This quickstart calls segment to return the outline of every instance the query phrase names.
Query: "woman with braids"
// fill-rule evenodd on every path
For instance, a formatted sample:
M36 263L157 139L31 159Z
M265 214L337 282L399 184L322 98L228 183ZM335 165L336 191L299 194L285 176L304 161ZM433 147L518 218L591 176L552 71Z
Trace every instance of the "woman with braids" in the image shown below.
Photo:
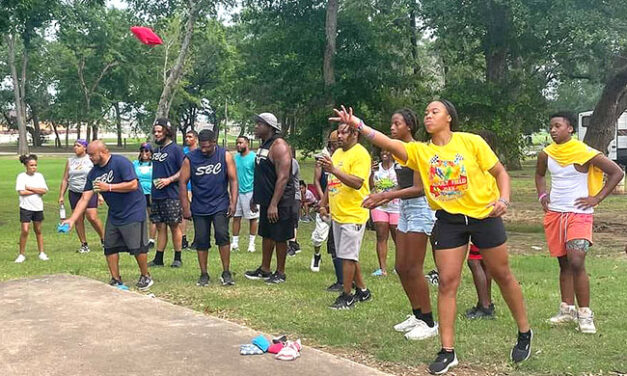
M15 188L19 196L21 231L19 243L19 254L15 261L17 263L22 263L26 260L25 253L26 243L28 238L30 223L32 220L39 252L39 259L43 261L49 261L48 256L44 253L42 227L44 204L41 197L49 191L45 180L42 174L37 172L38 160L36 155L32 154L20 156L19 160L25 167L26 171L21 173L17 176Z
M433 319L430 300L429 289L423 273L423 267L428 239L431 233L434 222L433 213L430 209L424 195L424 190L418 173L407 167L395 164L397 181L399 189L371 194L364 202L364 206L368 208L374 208L396 199L400 199L400 212L396 234L396 260L395 267L411 305L412 313L408 315L406 320L394 326L394 330L405 333L407 339L420 340L436 336L438 332L438 326ZM408 143L415 142L414 136L418 130L419 124L415 113L409 109L400 109L393 114L391 120L391 134L392 138Z
M430 207L436 211L436 221L432 232L434 257L439 273L438 306L439 330L442 346L435 359L428 367L431 374L442 374L458 364L454 348L454 331L456 312L456 296L470 238L478 248L490 273L497 284L518 326L517 342L510 352L511 359L516 363L526 360L531 354L532 332L528 323L521 289L509 266L504 224L501 218L509 206L510 188L509 175L487 143L478 135L455 131L458 121L456 109L449 101L441 99L430 103L425 110L424 126L431 139L425 143L394 140L367 126L348 109L334 110L337 116L329 120L345 123L354 127L375 145L390 151L400 163L419 173Z

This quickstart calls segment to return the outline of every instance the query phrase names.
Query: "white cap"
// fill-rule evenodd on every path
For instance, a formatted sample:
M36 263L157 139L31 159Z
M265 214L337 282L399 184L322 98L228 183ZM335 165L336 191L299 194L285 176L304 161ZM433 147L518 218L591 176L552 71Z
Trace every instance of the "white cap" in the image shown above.
M277 130L277 131L281 131L281 128L275 115L271 113L262 113L258 115L255 115L255 120L264 123Z

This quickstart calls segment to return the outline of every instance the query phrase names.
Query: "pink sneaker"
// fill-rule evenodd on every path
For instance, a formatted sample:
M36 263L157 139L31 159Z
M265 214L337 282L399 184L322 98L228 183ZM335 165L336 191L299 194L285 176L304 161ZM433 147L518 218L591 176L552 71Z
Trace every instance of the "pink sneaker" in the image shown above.
M300 352L302 348L300 339L294 341L288 341L284 348L275 356L276 359L289 361L294 360L300 356Z

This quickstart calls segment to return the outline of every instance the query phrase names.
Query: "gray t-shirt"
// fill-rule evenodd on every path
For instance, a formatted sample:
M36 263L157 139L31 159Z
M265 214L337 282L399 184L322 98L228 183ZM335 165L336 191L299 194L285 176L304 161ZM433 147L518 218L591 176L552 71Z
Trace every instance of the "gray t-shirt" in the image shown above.
M86 184L87 176L93 167L93 164L89 158L90 157L86 155L82 157L74 157L68 158L68 189L73 192L78 193L82 193Z
M292 158L292 174L295 190L295 200L301 200L301 192L299 187L300 175L300 168L298 163L296 159Z

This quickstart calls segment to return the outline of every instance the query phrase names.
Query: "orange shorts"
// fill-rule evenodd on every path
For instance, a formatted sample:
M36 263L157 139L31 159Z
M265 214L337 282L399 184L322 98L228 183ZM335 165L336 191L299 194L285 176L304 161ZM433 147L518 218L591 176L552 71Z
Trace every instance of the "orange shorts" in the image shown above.
M592 244L593 214L574 213L568 212L564 213L549 211L545 214L544 221L545 233L550 255L553 257L561 257L566 255L566 243L571 240L580 239L587 240Z

